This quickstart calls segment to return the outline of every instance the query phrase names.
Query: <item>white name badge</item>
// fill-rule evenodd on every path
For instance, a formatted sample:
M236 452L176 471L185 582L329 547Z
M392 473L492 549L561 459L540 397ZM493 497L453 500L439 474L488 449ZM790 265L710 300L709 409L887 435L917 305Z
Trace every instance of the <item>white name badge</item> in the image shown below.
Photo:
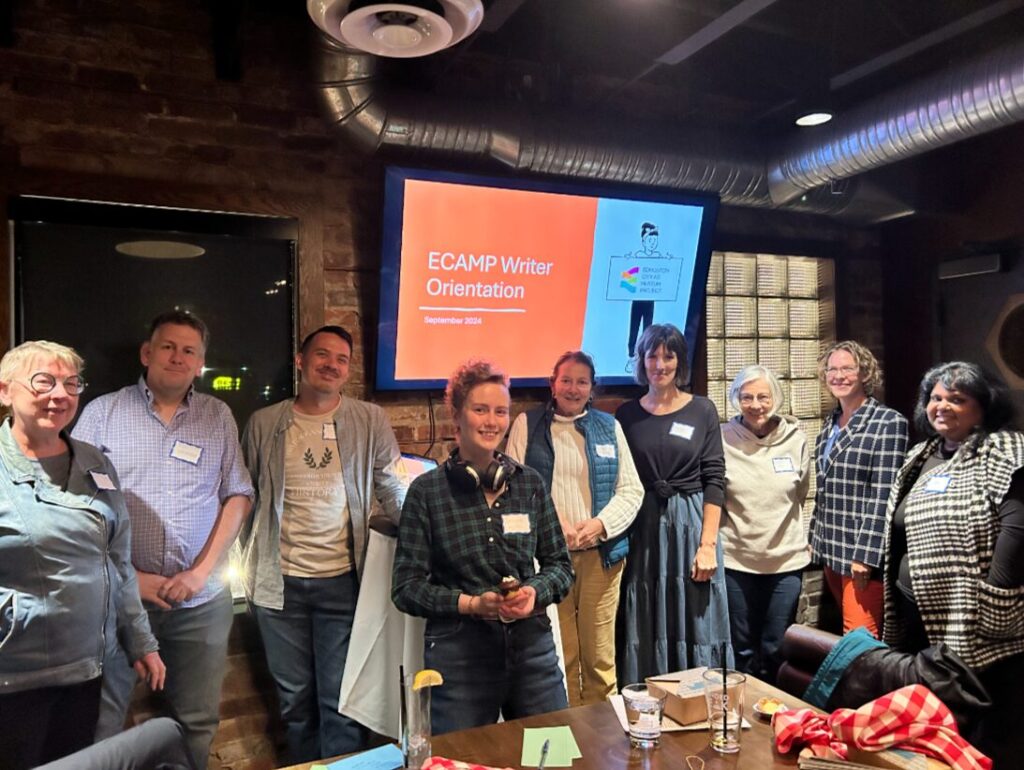
M322 424L322 440L337 440L335 423L331 422Z
M795 472L795 466L791 456L783 456L781 457L772 458L772 462L775 473Z
M89 471L90 474L94 482L99 490L116 490L117 488L108 474L96 471Z
M174 445L170 453L171 457L188 463L196 466L200 460L203 450L201 447L180 440L176 440Z
M673 422L669 434L687 440L691 440L694 432L694 426L677 422Z
M505 534L528 534L530 530L529 514L502 514L503 530Z
M598 457L611 459L615 459L616 456L615 451L615 445L611 444L598 444L595 446L596 452Z
M945 493L947 490L951 482L951 476L947 475L937 475L930 478L925 484L924 491L928 493Z

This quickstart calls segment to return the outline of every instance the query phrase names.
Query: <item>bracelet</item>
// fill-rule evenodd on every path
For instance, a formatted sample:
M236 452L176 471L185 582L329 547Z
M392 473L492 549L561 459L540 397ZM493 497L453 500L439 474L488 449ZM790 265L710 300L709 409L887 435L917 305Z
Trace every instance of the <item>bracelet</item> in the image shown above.
M709 542L705 542L701 541L700 543L700 547L716 547L717 543L716 541Z

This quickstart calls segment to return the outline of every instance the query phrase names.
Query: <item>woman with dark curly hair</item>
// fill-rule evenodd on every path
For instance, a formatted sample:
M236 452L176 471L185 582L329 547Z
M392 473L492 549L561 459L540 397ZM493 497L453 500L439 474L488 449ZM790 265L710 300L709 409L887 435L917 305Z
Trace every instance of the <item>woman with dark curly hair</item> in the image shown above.
M880 570L882 564L885 508L892 482L903 460L907 445L907 421L902 415L878 402L873 396L883 380L879 363L869 350L853 340L832 344L819 359L820 378L838 402L832 413L827 416L816 443L817 492L810 530L812 557L824 567L825 580L842 613L844 633L862 625L877 638L882 625L882 586Z
M496 722L500 715L509 720L568 707L566 693L545 608L563 599L572 585L573 572L559 520L541 476L497 451L509 426L510 399L507 376L489 361L471 360L459 367L447 383L446 400L454 422L457 446L443 466L414 479L403 506L393 570L392 599L400 611L426 618L424 665L440 671L445 682L431 697L432 730L441 733Z
M1024 751L1024 738L1018 722L1024 706L1024 528L1024 434L1009 429L1014 413L1004 386L973 363L955 361L939 365L924 374L915 411L915 425L928 439L911 449L894 482L887 513L884 642L910 654L943 642L977 673L992 699L992 707L982 716L978 730L967 737L996 760L996 769L1018 767Z
M722 545L718 536L724 493L724 458L718 414L712 401L683 391L688 378L686 341L679 329L671 325L651 325L636 344L635 370L637 382L647 387L647 393L637 400L626 402L615 412L630 448L645 494L637 517L629 532L629 557L622 579L616 645L619 683L642 681L647 676L700 666L733 665Z

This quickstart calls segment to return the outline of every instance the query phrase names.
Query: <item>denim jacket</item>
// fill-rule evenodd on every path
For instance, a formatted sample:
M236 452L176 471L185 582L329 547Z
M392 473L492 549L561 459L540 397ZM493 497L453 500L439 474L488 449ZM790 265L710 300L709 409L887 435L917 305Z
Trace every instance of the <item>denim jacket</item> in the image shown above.
M254 605L280 610L283 606L283 580L280 563L280 525L284 503L285 434L292 422L294 399L288 399L257 411L251 416L243 432L241 441L244 460L256 489L252 515L243 526L239 538L242 551L243 581L247 596ZM396 463L400 458L397 442L384 411L376 405L344 396L333 416L350 516L356 572L361 574L369 537L368 520L375 497L389 519L398 524L407 487L396 473Z
M32 463L23 455L12 434L10 419L0 424L0 693L75 684L101 675L107 614L117 610L130 661L158 649L140 600L135 572L130 560L130 524L120 489L102 489L107 478L115 488L118 484L114 468L98 449L63 435L72 455L66 491L38 477Z

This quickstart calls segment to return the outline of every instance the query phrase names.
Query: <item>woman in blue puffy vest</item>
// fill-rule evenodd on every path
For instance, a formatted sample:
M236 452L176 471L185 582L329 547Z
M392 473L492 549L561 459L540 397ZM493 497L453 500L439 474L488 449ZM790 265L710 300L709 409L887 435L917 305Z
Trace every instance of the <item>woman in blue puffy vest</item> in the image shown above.
M616 689L614 634L621 576L628 547L626 532L636 515L644 493L620 426L611 415L592 408L595 367L589 355L580 351L568 351L557 360L550 381L553 398L546 404L519 415L511 428L507 448L509 455L539 471L550 492L572 557L576 580L568 596L558 606L570 706L601 702Z

